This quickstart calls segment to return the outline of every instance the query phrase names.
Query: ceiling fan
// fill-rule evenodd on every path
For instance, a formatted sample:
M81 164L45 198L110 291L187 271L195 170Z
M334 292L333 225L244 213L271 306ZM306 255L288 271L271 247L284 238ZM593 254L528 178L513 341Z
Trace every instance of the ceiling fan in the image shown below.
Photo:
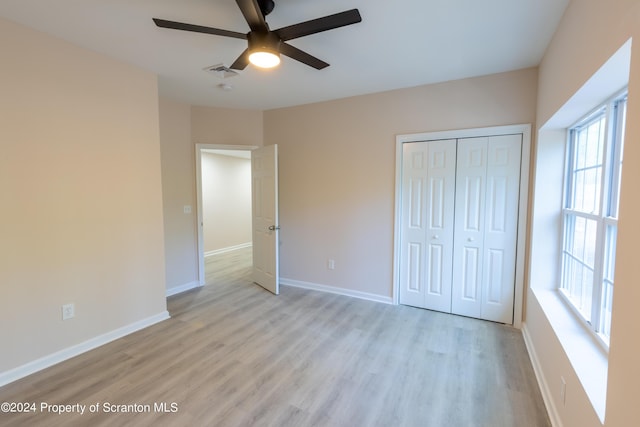
M329 66L329 64L285 42L293 39L349 25L361 22L361 17L358 8L288 26L272 31L264 18L274 9L274 0L235 0L250 28L248 33L244 33L154 18L152 19L158 27L243 39L248 40L248 47L235 61L229 68L240 70L245 69L249 62L259 67L266 68L274 67L280 63L280 53L319 70Z

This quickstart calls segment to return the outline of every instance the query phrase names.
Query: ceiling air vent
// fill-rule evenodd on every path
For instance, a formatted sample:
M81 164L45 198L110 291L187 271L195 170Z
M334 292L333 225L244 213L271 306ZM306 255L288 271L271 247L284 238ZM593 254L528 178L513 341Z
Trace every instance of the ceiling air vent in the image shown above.
M202 70L213 74L220 78L229 78L238 75L238 72L231 69L223 64L219 64L211 66L206 67Z

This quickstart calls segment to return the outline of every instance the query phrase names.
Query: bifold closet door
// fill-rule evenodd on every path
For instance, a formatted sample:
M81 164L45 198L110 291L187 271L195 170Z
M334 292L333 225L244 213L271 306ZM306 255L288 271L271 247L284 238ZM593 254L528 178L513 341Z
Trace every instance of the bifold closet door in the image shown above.
M400 290L399 295L401 304L447 312L451 312L451 292L453 244L455 178L456 158L456 139L435 141L410 143L403 144L403 157L402 194Z
M455 228L453 263L452 313L505 323L513 323L513 309L520 171L522 136L518 134L458 140L456 173Z

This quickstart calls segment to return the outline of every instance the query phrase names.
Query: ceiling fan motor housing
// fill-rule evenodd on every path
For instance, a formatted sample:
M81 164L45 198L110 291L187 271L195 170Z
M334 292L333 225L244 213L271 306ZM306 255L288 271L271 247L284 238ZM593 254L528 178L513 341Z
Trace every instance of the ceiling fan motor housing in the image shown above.
M267 33L253 31L248 34L248 41L249 51L269 51L278 54L280 53L280 48L281 40L276 34L271 32Z

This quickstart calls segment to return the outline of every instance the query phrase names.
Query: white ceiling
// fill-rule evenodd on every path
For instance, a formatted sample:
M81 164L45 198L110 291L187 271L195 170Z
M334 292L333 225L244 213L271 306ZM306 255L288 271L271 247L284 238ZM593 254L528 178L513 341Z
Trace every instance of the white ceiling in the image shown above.
M278 68L266 72L249 66L237 76L225 80L204 71L205 67L222 63L229 66L246 47L244 40L158 28L151 22L153 17L248 33L248 27L234 0L0 0L0 16L138 66L158 74L161 95L197 105L264 110L520 69L538 65L569 0L275 0L275 9L266 19L273 29L358 7L362 18L361 23L293 40L289 43L331 64L328 68L318 71L286 57ZM232 84L233 90L225 91L218 87L222 83Z

